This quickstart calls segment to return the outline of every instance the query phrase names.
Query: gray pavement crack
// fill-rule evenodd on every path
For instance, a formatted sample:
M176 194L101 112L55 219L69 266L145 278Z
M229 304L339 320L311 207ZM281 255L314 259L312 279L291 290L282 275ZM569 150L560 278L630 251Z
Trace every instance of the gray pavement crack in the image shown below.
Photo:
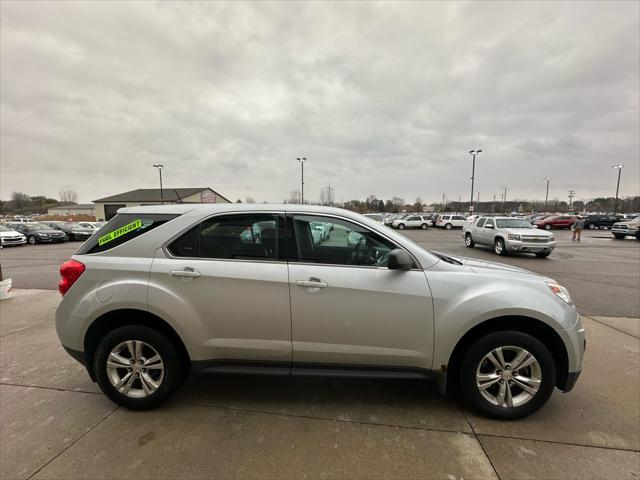
M109 413L84 432L71 442L67 446L28 477L27 476L27 480L31 479L74 445L89 433L113 415L121 407L116 406Z
M473 433L474 438L475 438L483 452L490 464L497 478L500 480L500 476L495 465L494 465L493 461L488 453L485 448L477 434L473 425L468 416L466 411L462 407L461 410L467 422Z

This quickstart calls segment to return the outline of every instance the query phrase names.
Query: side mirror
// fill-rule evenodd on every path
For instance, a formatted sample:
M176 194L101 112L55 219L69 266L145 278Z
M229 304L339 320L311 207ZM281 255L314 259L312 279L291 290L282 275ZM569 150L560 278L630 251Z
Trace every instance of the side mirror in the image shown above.
M395 249L391 251L390 250L387 267L390 269L409 270L413 267L414 263L412 257L405 251L401 249Z

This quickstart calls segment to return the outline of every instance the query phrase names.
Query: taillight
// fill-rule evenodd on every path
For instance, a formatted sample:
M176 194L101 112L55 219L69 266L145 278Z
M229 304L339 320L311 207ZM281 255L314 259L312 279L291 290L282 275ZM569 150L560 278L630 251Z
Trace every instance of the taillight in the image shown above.
M59 291L63 297L85 270L85 265L78 261L71 259L61 265L60 270L61 278L59 282Z

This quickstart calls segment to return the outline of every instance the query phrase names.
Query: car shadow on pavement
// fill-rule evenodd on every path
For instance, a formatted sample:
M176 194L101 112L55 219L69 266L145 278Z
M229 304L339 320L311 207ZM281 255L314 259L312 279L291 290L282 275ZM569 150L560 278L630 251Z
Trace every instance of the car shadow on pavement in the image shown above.
M435 383L421 380L372 379L350 378L274 377L242 375L196 375L192 374L174 398L174 402L275 414L336 420L463 432L472 432L464 414L455 398L438 395Z

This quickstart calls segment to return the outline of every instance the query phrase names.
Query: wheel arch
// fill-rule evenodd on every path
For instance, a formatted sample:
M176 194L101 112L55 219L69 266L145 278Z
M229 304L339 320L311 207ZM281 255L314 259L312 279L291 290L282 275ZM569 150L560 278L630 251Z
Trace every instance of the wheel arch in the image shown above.
M170 324L158 316L147 311L136 309L128 308L113 310L105 313L95 319L91 324L87 330L84 337L84 363L92 380L95 381L95 375L93 371L93 358L96 350L102 338L110 332L120 327L128 325L142 325L153 329L163 334L175 347L186 369L189 369L191 363L189 355L184 343L180 337Z
M523 316L504 316L486 320L476 325L466 332L455 345L446 368L448 377L457 377L457 373L465 353L471 345L481 337L494 332L508 330L526 333L540 340L549 350L553 357L557 371L556 386L562 390L566 384L568 377L568 367L569 363L567 350L561 337L554 329L545 323L534 318ZM451 385L455 382L447 382Z

